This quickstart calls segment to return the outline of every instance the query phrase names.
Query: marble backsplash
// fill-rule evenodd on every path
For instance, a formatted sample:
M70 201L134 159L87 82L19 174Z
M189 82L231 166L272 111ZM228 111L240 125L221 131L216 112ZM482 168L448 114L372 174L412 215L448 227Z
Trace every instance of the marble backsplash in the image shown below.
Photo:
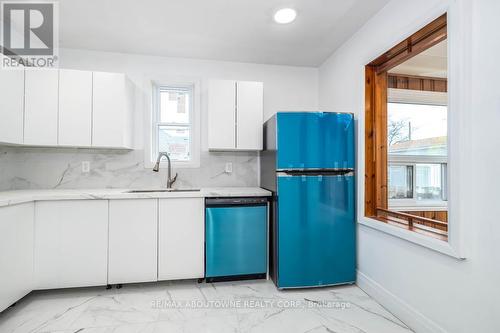
M125 151L54 148L32 148L0 147L0 190L40 189L99 188L154 188L165 187L167 170L163 168L157 173L148 168L144 168L144 154L143 150ZM200 168L192 168L174 169L179 175L174 187L181 187L185 188L196 187L241 186L258 186L259 182L258 157L258 152L205 152L200 153ZM233 162L233 171L230 175L223 172L226 162ZM90 172L82 173L82 161L90 161Z

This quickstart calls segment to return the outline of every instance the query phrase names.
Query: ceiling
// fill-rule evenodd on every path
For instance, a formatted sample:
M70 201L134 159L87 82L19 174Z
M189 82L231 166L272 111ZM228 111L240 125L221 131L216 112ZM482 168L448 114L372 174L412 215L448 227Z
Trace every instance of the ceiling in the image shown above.
M445 40L399 65L389 71L391 73L432 77L447 78L447 40Z
M372 16L390 0L206 0L65 0L60 2L60 47L176 57L301 66L318 66ZM295 22L285 25L280 25L274 22L272 18L275 10L284 7L292 7L299 13Z

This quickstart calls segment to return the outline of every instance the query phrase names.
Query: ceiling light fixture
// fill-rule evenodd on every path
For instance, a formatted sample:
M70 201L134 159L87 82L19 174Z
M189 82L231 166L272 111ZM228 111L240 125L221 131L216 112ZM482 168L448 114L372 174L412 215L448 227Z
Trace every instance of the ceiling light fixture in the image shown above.
M293 22L296 18L297 14L296 10L295 10L291 8L283 8L278 10L277 10L274 15L274 19L276 23L283 24L287 24Z

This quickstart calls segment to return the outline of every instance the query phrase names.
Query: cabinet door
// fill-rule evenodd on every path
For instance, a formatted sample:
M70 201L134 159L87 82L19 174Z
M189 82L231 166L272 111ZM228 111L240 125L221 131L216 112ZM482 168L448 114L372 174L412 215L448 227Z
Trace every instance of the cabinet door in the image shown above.
M168 280L181 279L204 278L204 198L169 198L169 199L159 199L159 249L158 272L158 280Z
M0 142L6 143L23 144L23 128L24 106L24 69L21 67L20 69L12 70L0 69L0 125ZM3 58L1 55L0 60Z
M30 292L33 288L33 219L34 203L24 204L0 208L0 265L1 269L0 280L0 312Z
M236 95L236 82L225 80L214 80L209 82L208 99L208 148L212 150L233 150L236 148L235 125Z
M263 134L263 82L237 82L237 108L236 119L237 127L236 131L237 135L237 150L262 150Z
M157 281L157 232L158 226L157 222L158 218L157 199L137 199L135 200L113 200L109 201L109 252L108 275L108 284L127 283Z
M108 202L104 200L78 200L76 201L43 201L35 203L35 271L36 289L44 289L103 285L107 284L108 215Z
M58 109L58 71L50 69L32 69L26 68L25 75L25 113L24 136L24 143L30 145L44 145L53 146L57 145Z
M124 74L97 72L93 72L93 115L92 138L92 145L96 147L131 148L132 123L133 97L133 89L131 83Z
M58 143L60 145L82 147L87 147L91 146L91 139L92 99L92 72L87 71L67 70L59 70L59 121L58 128L59 132Z

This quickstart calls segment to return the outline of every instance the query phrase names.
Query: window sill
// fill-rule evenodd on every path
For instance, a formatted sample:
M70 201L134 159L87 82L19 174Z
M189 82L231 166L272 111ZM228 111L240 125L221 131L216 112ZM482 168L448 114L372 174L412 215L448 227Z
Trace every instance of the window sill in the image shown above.
M410 242L443 254L461 260L466 259L460 255L448 242L440 240L427 236L389 224L366 217L359 217L358 223L369 228L374 229Z

